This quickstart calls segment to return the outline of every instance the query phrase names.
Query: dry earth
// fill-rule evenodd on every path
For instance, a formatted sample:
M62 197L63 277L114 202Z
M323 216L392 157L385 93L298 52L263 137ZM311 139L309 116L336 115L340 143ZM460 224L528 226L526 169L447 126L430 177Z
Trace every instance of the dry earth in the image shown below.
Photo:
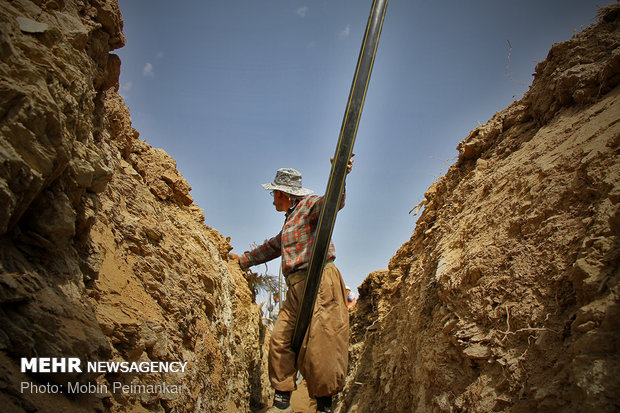
M399 249L386 270L374 272L363 283L352 326L350 371L341 401L341 411L489 412L493 411L612 412L620 411L620 204L620 26L620 5L615 4L600 12L601 21L565 42L552 46L547 59L537 65L534 82L525 96L475 130L459 145L459 161L425 193L424 209L411 239Z
M147 411L251 411L271 399L265 375L266 332L243 273L226 259L230 242L206 224L202 210L191 200L190 187L167 154L140 140L118 91L120 59L109 52L124 45L121 16L115 0L13 0L0 2L0 387L2 412ZM361 296L353 315L349 375L338 405L340 411L516 412L525 411L610 412L620 410L619 264L620 138L620 7L617 3L601 11L601 22L552 47L547 58L536 67L535 79L527 95L473 131L459 146L459 160L428 192L413 237L398 250L386 270L371 273L360 288ZM184 374L20 374L20 357L78 357L84 361L187 361ZM177 384L182 393L102 393L78 396L22 393L20 383L65 383L70 380L82 383ZM304 409L303 385L295 400L296 410Z
M3 411L246 411L268 398L268 387L261 374L264 370L260 314L242 273L224 258L231 247L226 239L204 224L203 212L193 203L189 186L168 154L141 141L132 126L128 110L117 93L121 59L109 52L123 45L122 22L116 1L38 1L16 0L0 2L0 157L0 401ZM77 374L20 374L20 357L78 357L83 361L187 361L185 373ZM181 392L104 392L71 397L23 393L19 384L30 381L41 384L96 383L110 387L110 383L179 385Z

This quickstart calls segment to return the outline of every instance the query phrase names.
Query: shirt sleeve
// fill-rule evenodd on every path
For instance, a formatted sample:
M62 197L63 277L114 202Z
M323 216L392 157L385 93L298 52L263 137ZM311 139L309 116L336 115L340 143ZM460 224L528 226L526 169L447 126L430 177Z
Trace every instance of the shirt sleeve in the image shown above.
M239 260L241 267L246 268L266 262L281 256L281 231L278 235L265 241L263 244L250 251L246 251L243 255L239 257Z
M340 210L345 207L346 193L346 182L341 196L341 197L339 205L339 210ZM325 199L324 195L319 197L319 198L313 207L313 210L320 211L321 208Z

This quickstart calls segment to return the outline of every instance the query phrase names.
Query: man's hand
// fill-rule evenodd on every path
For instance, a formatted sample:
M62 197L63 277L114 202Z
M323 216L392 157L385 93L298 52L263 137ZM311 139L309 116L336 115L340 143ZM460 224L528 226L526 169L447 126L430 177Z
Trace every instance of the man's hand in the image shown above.
M353 163L354 162L353 158L355 155L355 153L352 153L347 166L347 170L346 172L347 174L351 172ZM334 157L330 157L330 163L332 163L333 165Z

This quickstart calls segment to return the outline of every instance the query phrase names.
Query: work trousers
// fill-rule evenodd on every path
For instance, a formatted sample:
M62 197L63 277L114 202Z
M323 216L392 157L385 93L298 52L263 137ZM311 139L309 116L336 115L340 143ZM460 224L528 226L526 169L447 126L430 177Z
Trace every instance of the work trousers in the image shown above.
M349 322L345 286L339 270L333 265L328 265L324 270L310 325L304 339L297 359L291 345L297 314L304 291L305 279L290 286L284 304L279 314L271 337L269 353L269 375L272 386L278 391L292 391L296 389L295 378L297 367L305 379L310 397L315 398L334 395L342 390L347 372L348 356Z

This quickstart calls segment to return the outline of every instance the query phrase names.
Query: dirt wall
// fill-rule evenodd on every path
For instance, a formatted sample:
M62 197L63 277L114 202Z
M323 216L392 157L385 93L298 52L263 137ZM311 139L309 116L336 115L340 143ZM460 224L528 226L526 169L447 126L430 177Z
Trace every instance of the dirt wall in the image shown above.
M552 46L547 58L536 66L535 79L525 96L470 133L458 146L459 160L425 193L424 209L411 239L397 251L386 270L370 274L360 288L360 298L352 319L351 364L346 388L340 399L340 411L409 411L442 412L462 411L613 412L620 407L620 237L620 86L620 5L616 4L600 11L600 22L575 35L571 40Z
M0 401L3 411L247 411L262 400L266 387L261 377L260 315L238 266L230 266L225 257L231 246L217 231L205 226L203 213L193 202L188 184L178 172L174 161L164 151L148 146L132 127L129 112L117 92L121 59L109 52L124 45L121 16L115 0L65 0L43 1L14 0L0 2L0 264ZM19 361L24 357L77 357L82 361L187 362L183 373L121 373L21 374ZM23 383L64 386L63 392L23 392ZM98 391L81 394L68 394L67 383L98 385ZM113 391L113 382L126 386L175 386L156 390Z
M121 16L115 1L94 0L0 1L0 362L0 402L4 411L246 411L268 398L260 316L242 273L224 258L231 246L217 231L205 225L203 212L193 203L189 186L168 154L141 141L118 92L119 58L109 52L124 45ZM346 387L339 400L340 411L616 411L620 403L619 274L620 126L620 7L616 4L601 11L601 22L552 47L546 60L537 65L534 82L525 96L475 130L459 145L459 160L428 192L414 235L396 252L387 270L371 273L360 288L361 297L352 315L351 364ZM21 374L21 357L77 357L84 361L187 362L183 373ZM98 385L102 391L69 395L65 392L34 394L19 389L22 383L64 385L69 382ZM181 391L110 391L113 384L153 386L165 382Z

